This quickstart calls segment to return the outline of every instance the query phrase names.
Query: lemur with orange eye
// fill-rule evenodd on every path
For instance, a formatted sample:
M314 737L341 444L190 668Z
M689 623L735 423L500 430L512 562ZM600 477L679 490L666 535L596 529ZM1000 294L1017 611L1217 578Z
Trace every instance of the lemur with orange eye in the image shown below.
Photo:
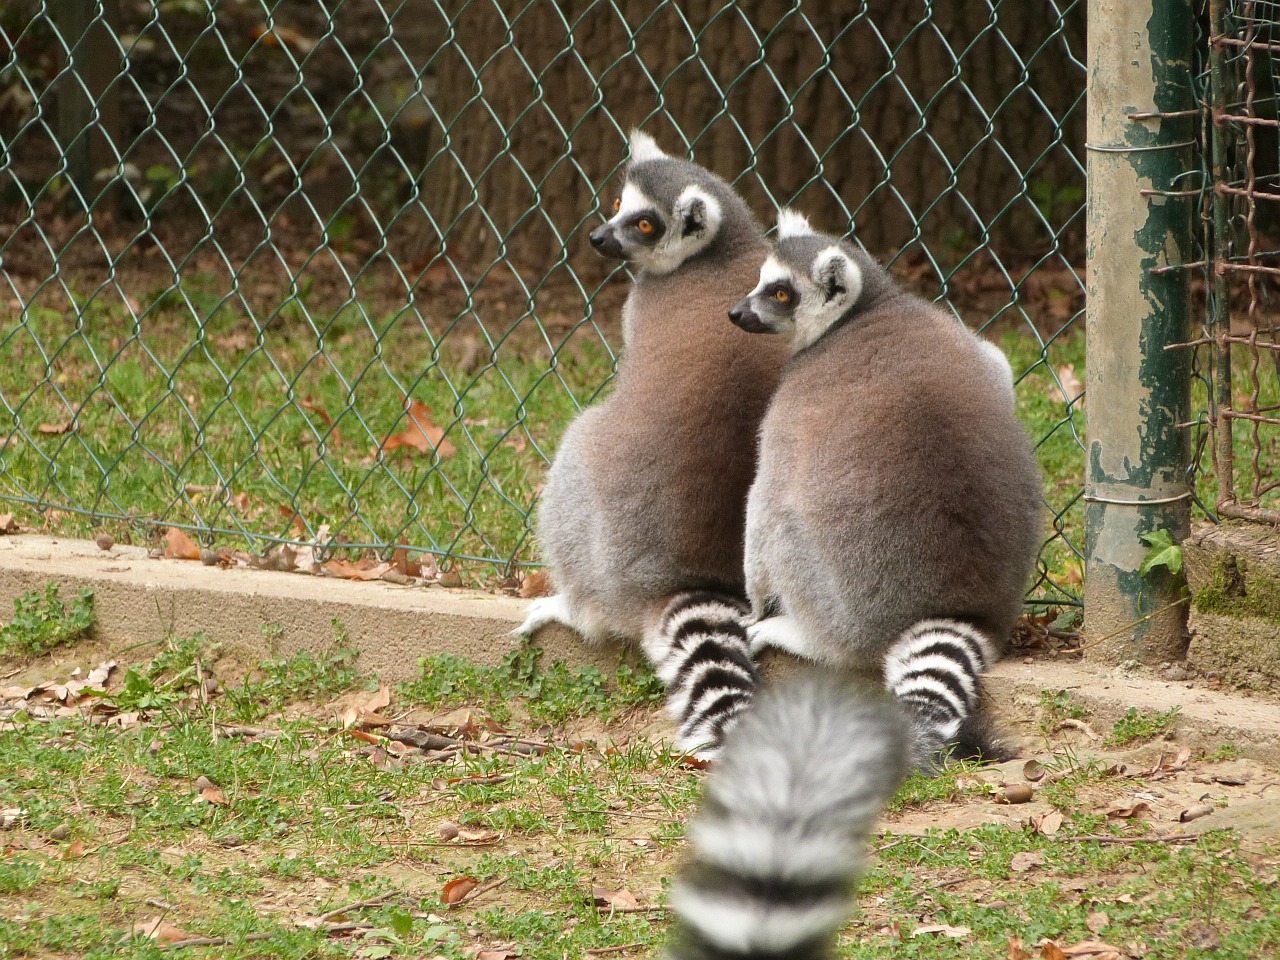
M787 357L786 344L740 331L725 321L726 312L753 283L768 252L759 223L729 184L696 164L665 154L650 137L637 131L630 137L630 159L613 217L589 235L598 253L627 262L636 280L622 310L624 345L612 395L582 413L565 432L541 493L536 532L558 594L534 601L519 632L530 636L549 621L568 625L593 643L610 638L639 643L668 687L668 707L680 726L676 747L710 758L752 693L756 679L742 622L745 611L743 545L747 493L755 472L758 429Z

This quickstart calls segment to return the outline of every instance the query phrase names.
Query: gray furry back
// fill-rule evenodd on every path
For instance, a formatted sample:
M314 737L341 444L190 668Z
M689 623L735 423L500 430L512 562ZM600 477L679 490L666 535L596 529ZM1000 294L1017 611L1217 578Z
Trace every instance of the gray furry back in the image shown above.
M664 155L651 140L637 134L614 218L592 233L592 242L605 254L627 260L637 277L622 313L625 343L613 392L606 400L581 415L566 434L543 489L537 535L561 596L531 613L527 633L543 621L560 620L596 640L611 636L638 641L676 592L706 590L741 596L746 497L754 474L758 429L785 362L785 345L750 336L727 323L725 313L758 270L766 250L759 225L740 197L721 179L690 162Z
M904 719L886 698L813 675L761 692L726 740L723 758L708 777L703 806L690 828L691 859L671 894L679 922L667 955L675 960L765 959L824 960L834 956L834 940L853 906L853 885L863 866L865 839L882 807L905 773Z

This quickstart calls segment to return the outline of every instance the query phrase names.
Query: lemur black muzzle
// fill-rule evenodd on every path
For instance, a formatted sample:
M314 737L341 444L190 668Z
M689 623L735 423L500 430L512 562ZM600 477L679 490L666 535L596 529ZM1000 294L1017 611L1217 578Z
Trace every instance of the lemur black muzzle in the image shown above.
M751 298L747 297L727 312L730 320L737 326L746 332L753 333L769 333L773 331L763 323L758 315L751 306Z
M615 232L606 224L591 232L589 239L595 249L603 256L618 259L625 259L621 244L618 240Z

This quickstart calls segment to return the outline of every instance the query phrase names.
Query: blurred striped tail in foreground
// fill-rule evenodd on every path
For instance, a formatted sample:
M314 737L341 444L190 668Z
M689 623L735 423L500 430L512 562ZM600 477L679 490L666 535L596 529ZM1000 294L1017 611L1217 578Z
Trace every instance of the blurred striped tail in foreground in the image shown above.
M888 699L823 678L808 677L761 692L728 734L720 762L709 775L702 809L690 827L691 859L674 888L671 900L679 921L666 955L670 960L827 960L834 957L835 940L854 904L854 883L864 867L864 842L882 806L908 770L907 720Z

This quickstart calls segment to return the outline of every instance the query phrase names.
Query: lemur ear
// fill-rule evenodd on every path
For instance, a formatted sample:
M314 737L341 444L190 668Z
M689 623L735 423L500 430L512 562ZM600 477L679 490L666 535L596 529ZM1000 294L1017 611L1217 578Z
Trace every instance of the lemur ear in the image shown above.
M629 141L629 149L631 162L636 163L650 160L666 158L667 156L652 137L637 129L632 131Z
M843 303L855 303L861 293L862 283L861 272L856 264L836 245L825 249L818 256L812 278L824 293L825 301L829 303L836 301Z
M690 186L683 191L677 201L674 212L676 218L681 224L681 235L685 236L715 233L721 221L722 213L719 202L710 194L696 186Z

